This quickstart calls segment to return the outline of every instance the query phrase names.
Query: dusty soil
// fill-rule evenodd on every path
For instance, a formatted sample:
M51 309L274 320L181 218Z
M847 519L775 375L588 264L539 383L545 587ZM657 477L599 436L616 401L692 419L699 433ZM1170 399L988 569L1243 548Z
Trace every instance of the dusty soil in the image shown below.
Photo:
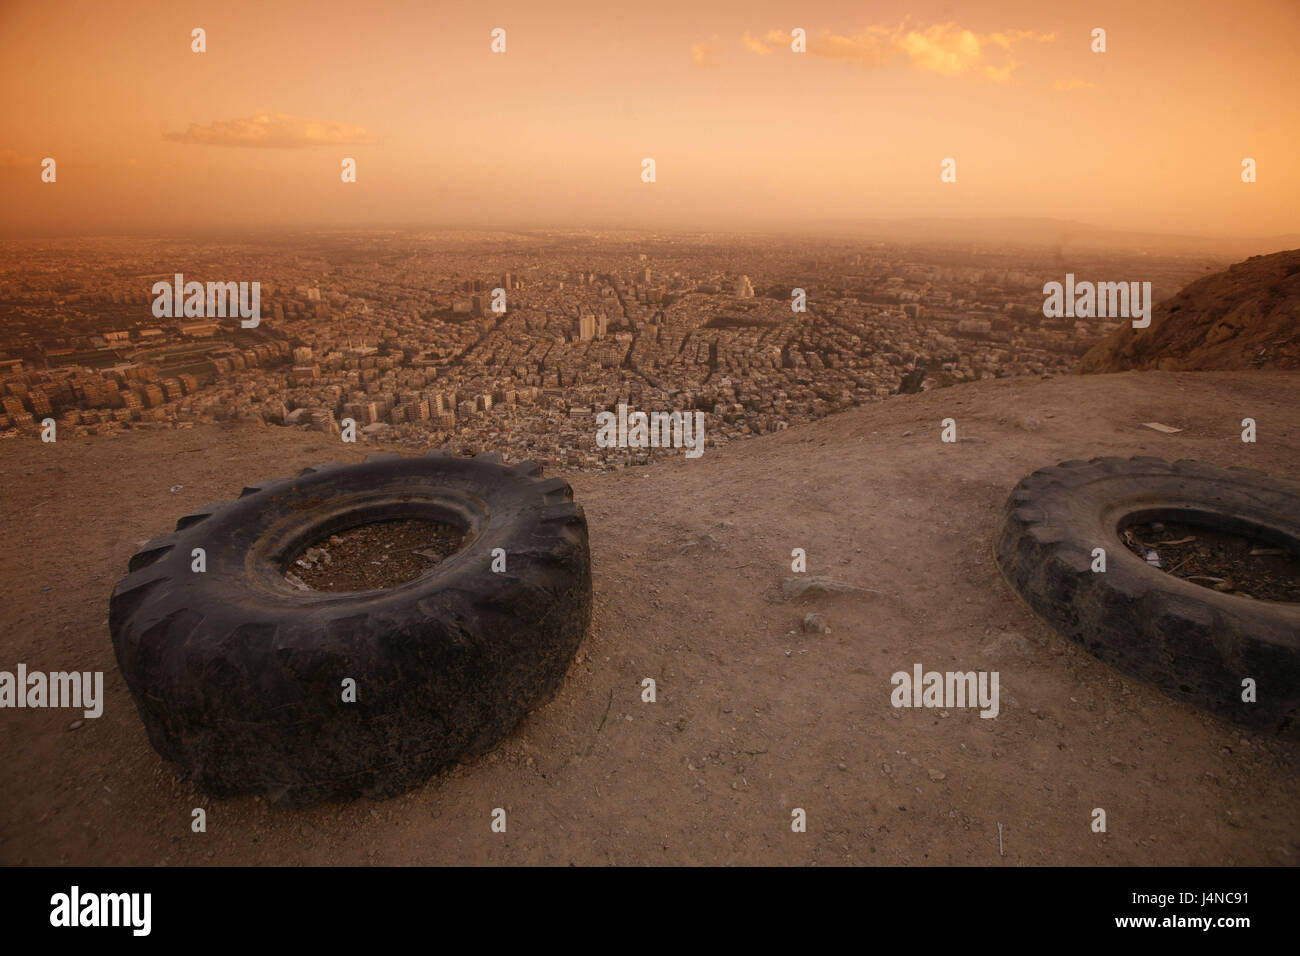
M459 549L464 536L458 529L444 523L417 519L402 519L367 524L340 532L310 546L287 568L289 580L313 590L336 592L387 588L413 579L425 573Z
M1217 591L1277 602L1300 602L1300 561L1282 549L1238 535L1205 528L1198 525L1171 522L1135 524L1122 537L1129 550L1151 562L1150 556L1154 551L1157 567L1174 576Z
M31 440L0 445L5 504L0 522L0 668L104 670L105 714L71 731L68 710L0 710L0 862L140 864L719 863L750 864L1292 864L1300 863L1300 745L1233 727L1125 677L1058 636L1020 603L993 563L991 540L1010 489L1030 470L1065 459L1140 454L1246 465L1284 476L1300 473L1300 376L1288 373L1147 373L985 382L894 398L804 427L621 473L571 478L590 523L595 589L594 625L560 693L497 749L399 798L287 810L251 797L209 801L152 750L114 664L106 623L107 596L138 542L168 530L172 519L203 503L235 497L245 480L366 453L317 434L241 425L42 444ZM891 674L917 663L934 670L998 670L1001 713L891 708ZM808 572L877 590L783 599L794 547L807 549ZM1258 420L1258 444L1242 444L1239 423L1246 415ZM803 633L806 613L822 613L831 632ZM955 418L959 442L940 443L940 421ZM207 808L207 833L191 832L192 808ZM507 810L507 833L491 832L493 808ZM1184 429L1167 436L1141 426L1154 419ZM657 703L642 703L643 678L657 681ZM807 811L807 833L791 832L793 809ZM1106 810L1107 832L1091 832L1092 809Z

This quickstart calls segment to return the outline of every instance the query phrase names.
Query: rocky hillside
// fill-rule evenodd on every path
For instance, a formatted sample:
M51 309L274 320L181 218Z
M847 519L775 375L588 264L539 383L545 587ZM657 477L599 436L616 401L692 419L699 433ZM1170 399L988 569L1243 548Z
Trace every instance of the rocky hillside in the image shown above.
M1173 370L1230 370L1250 368L1300 369L1300 249L1251 258L1230 267L1227 271L1204 277L1155 307L1150 327L1138 330L1126 325L1088 351L1082 359L1080 372L1092 373L1150 369Z

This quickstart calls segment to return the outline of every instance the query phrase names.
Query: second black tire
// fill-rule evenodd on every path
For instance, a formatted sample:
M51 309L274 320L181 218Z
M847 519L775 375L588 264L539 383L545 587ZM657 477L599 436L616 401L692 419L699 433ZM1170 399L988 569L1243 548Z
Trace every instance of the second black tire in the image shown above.
M1057 629L1102 660L1204 709L1255 727L1292 736L1300 735L1300 605L1262 600L1210 590L1153 567L1122 544L1120 530L1141 521L1185 521L1266 541L1300 559L1300 483L1244 468L1223 469L1202 462L1140 457L1067 461L1032 473L1018 484L1007 503L994 554L1004 575L1031 607ZM1105 572L1093 571L1097 548L1105 551Z

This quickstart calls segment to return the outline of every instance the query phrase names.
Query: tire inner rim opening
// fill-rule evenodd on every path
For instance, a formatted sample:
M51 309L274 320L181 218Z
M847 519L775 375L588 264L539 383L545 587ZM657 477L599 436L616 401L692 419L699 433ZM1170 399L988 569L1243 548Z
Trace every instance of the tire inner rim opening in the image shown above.
M359 592L391 588L419 578L465 548L475 533L463 526L457 515L411 503L405 508L368 508L330 517L299 538L303 543L288 550L288 559L280 568L285 580L296 589L323 592Z
M1151 566L1189 583L1217 591L1261 600L1289 603L1300 602L1300 540L1278 530L1259 525L1247 519L1193 508L1167 508L1136 511L1122 517L1116 529L1124 546Z

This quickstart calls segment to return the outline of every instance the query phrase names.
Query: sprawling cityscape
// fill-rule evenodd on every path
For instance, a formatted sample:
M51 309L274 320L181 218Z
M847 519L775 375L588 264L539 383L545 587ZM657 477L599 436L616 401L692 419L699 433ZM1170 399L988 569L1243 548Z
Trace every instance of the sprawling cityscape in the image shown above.
M1151 282L1157 301L1221 262L1187 256L1081 256L986 245L910 245L868 240L582 232L552 233L389 231L305 234L248 241L93 239L6 243L0 294L0 437L34 436L52 419L60 438L231 420L336 433L351 419L357 439L472 453L488 449L577 471L610 470L678 452L670 448L600 447L595 438L595 415L617 408L704 412L708 447L770 431L898 394L984 378L1069 373L1087 346L1118 325L1114 318L1044 318L1042 285L1069 272ZM260 320L242 323L236 310L156 309L154 283L170 286L178 274L187 281L260 284Z

